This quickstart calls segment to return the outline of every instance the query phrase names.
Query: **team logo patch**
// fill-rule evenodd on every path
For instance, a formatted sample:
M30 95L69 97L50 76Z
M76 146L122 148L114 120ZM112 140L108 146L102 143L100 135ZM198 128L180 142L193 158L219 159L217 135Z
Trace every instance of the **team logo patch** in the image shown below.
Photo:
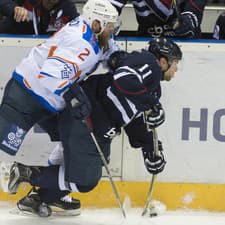
M113 138L117 135L116 129L117 128L113 127L105 133L104 136L106 138L112 139Z
M62 79L67 79L73 76L73 74L75 74L74 68L73 65L65 63L64 66L63 70L61 71L61 75Z
M25 136L27 132L21 128L13 124L10 128L8 133L4 139L3 138L2 145L4 145L10 149L16 152L18 151L20 146L22 143Z

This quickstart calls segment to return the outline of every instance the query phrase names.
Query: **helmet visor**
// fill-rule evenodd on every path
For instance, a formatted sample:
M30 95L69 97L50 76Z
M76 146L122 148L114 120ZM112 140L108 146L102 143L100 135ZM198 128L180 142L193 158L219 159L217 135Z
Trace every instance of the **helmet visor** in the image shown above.
M121 20L116 21L118 22L108 22L104 28L104 30L110 31L111 34L118 35L120 30L121 22Z

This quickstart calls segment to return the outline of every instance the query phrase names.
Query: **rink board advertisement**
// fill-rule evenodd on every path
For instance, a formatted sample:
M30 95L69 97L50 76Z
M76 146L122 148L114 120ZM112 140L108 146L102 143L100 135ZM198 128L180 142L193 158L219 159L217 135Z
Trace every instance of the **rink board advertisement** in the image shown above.
M225 43L205 42L201 41L183 42L176 40L183 51L184 58L174 79L170 82L162 81L162 104L166 113L166 121L158 130L159 138L163 143L165 156L167 163L165 171L157 177L157 181L154 191L154 198L164 202L170 210L182 207L199 208L225 211L225 184L224 168L225 156L225 108L224 93L225 76L224 72L225 54ZM151 177L145 170L140 149L132 149L129 144L126 135L123 133L113 141L110 169L122 198L128 195L131 199L133 205L144 205ZM0 43L0 55L1 61L0 72L1 76L0 83L0 99L4 91L4 87L14 68L29 51L32 46L41 43L45 39L29 38L23 37L19 38L3 37ZM56 143L51 143L47 135L35 127L29 133L16 157L10 157L0 151L0 160L2 164L17 160L25 163L46 165L48 156ZM83 206L91 206L108 207L117 205L112 189L105 174L103 180L94 191L86 194L78 194ZM146 39L123 38L118 40L119 45L129 51L136 50L146 46ZM17 199L24 194L24 188L21 188L21 192L13 197L4 192L0 192L0 200ZM1 182L5 179L3 171L0 175Z

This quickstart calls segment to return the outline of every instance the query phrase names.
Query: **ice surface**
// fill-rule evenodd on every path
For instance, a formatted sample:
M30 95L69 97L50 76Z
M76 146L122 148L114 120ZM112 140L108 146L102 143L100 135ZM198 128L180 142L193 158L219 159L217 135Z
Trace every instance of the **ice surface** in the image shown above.
M157 216L152 218L148 217L141 217L142 209L130 209L126 212L128 217L125 219L123 218L120 209L82 209L82 212L80 216L68 216L66 217L52 216L48 218L42 218L31 216L18 215L10 213L10 209L9 205L4 205L0 204L0 225L65 225L118 225L202 225L225 225L225 213L216 213L201 211L191 211L187 210L175 211L167 211L162 215Z

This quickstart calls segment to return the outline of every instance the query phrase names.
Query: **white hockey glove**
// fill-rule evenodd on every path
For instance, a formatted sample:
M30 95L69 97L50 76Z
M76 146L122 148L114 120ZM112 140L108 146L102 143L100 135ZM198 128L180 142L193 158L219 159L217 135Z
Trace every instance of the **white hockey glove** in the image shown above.
M146 122L149 126L152 129L157 127L161 125L165 120L165 113L160 103L158 103L158 104L154 106L151 110L151 113L148 115L146 115Z

